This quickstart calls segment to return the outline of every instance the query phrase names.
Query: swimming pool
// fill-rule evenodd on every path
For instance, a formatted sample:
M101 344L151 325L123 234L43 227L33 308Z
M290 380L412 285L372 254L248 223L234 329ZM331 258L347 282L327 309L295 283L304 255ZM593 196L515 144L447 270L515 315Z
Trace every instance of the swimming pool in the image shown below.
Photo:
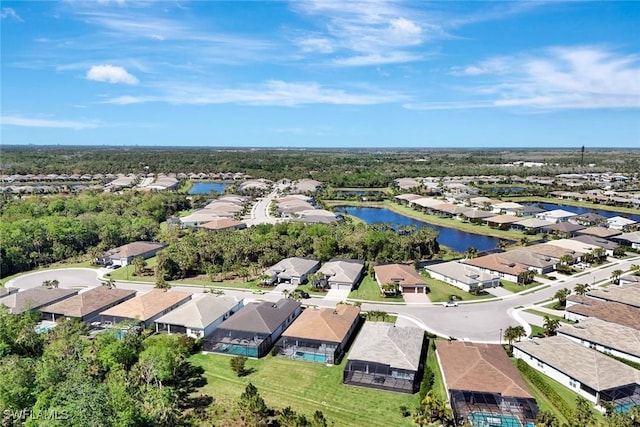
M40 334L41 333L47 332L52 329L57 325L54 324L48 324L44 325L39 325L36 329L36 333Z
M298 351L296 351L295 354L295 358L296 358L308 361L323 363L327 363L328 357L329 356L317 354Z
M258 349L241 345L233 344L226 344L225 346L220 348L220 352L228 353L245 356L250 357L258 357Z
M517 417L509 415L489 413L477 412L471 412L469 415L469 419L473 427L522 427L522 424Z
M618 413L624 413L629 412L629 410L636 405L632 403L628 403L626 404L622 404L618 405L615 407L615 411Z

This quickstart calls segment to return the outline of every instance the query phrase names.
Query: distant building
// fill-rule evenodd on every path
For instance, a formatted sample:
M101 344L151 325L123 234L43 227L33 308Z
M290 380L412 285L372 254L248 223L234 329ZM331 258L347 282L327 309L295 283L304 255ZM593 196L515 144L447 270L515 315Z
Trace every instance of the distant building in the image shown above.
M121 246L110 250L104 253L98 260L101 264L107 265L111 264L125 266L131 263L134 258L139 257L146 259L153 257L158 252L167 246L166 244L153 242L142 241L138 241Z

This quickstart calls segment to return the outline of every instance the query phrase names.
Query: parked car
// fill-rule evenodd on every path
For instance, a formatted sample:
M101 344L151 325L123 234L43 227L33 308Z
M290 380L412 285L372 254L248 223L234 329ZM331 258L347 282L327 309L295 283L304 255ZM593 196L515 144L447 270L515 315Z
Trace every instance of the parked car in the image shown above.
M445 303L442 305L446 308L447 307L456 307L458 306L457 302L453 301L449 301Z
M259 289L254 289L252 292L252 293L258 295L262 295L266 293L263 290Z

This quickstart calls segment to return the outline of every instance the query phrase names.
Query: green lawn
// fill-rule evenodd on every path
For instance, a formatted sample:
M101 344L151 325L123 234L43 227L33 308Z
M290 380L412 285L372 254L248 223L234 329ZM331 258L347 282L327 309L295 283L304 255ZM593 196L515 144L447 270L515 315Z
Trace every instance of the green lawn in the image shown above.
M438 280L430 278L425 279L429 287L430 291L428 295L431 302L445 302L451 300L451 295L455 295L458 300L462 300L464 301L484 299L494 297L490 294L480 295L475 295Z
M230 356L208 354L193 355L190 361L204 369L208 384L201 390L213 397L215 401L225 406L234 403L249 382L257 388L267 405L279 408L290 406L294 410L311 418L316 410L321 410L331 425L340 426L365 425L370 426L412 426L411 417L403 418L399 409L404 404L411 412L418 404L418 396L343 385L342 378L346 357L341 365L329 367L311 362L296 361L270 356L257 360L249 359L245 367L256 370L247 376L239 378L230 370Z
M326 293L313 287L308 284L310 283L305 283L305 284L297 286L296 290L299 290L307 292L315 296L318 296L322 297L326 296L327 291Z
M434 394L438 396L441 400L446 400L446 392L442 375L437 359L435 352L432 347L434 341L430 339L429 342L429 349L428 349L426 366L428 366L434 374L434 381L433 388Z
M511 292L516 293L524 291L540 285L540 283L536 282L526 285L522 285L509 281L502 279L501 278L501 283L503 288Z
M370 276L366 275L361 282L358 289L352 291L349 295L349 299L355 299L375 301L400 302L404 302L402 296L389 297L385 297L381 295L379 286L375 280Z

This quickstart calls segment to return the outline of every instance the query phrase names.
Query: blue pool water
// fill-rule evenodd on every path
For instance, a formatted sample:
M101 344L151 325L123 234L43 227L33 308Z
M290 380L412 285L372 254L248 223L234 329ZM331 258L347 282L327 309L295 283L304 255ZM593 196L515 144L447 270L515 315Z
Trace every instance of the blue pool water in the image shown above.
M224 193L225 189L231 185L231 183L225 182L198 182L193 184L193 185L189 191L189 194L208 194L212 192L220 194Z
M522 424L518 418L510 415L476 412L469 413L470 422L473 427L522 427Z
M414 225L419 228L424 227L428 227L436 229L439 233L437 239L438 243L458 252L464 252L470 247L474 247L480 252L497 248L499 243L499 239L493 237L461 231L456 229L429 224L412 218L407 217L385 208L349 207L340 208L341 211L359 218L368 224L381 223L387 223L393 226L399 225L404 226Z
M615 407L615 411L619 413L624 413L629 412L630 409L635 405L631 403L626 403L628 404L624 404L618 405Z
M41 325L37 327L36 332L36 333L40 334L41 333L47 332L52 329L57 325L53 324L51 325Z
M303 360L322 363L326 363L328 359L329 358L325 355L320 355L312 353L309 353L297 351L296 353L295 351L295 357Z
M230 344L220 350L227 353L250 357L258 357L258 349L250 347L234 344Z

